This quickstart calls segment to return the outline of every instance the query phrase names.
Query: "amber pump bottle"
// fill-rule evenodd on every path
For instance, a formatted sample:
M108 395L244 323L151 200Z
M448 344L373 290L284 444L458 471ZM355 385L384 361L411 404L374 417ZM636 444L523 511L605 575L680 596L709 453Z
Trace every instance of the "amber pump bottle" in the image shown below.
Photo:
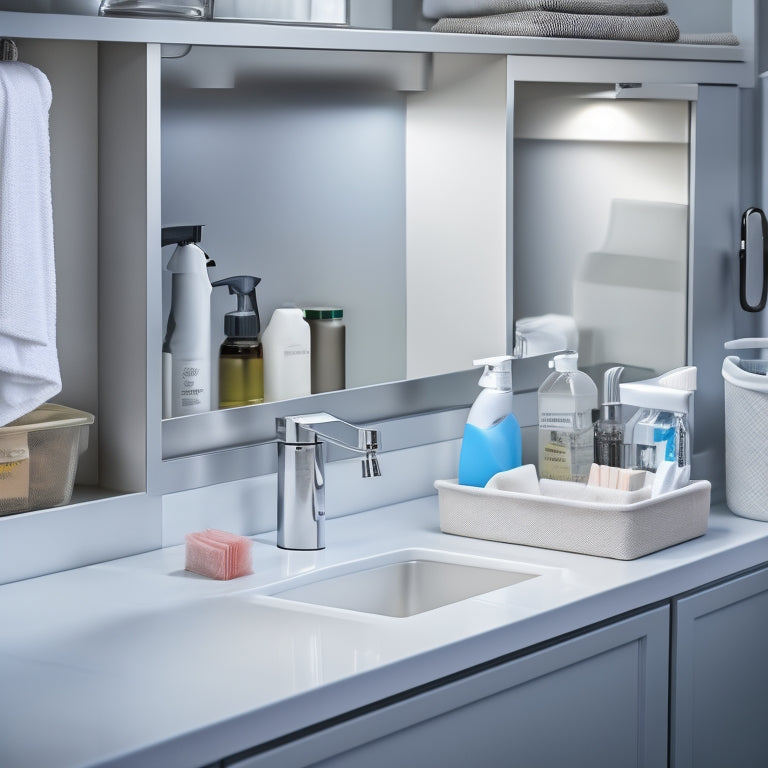
M258 404L264 402L263 352L260 336L260 322L255 289L261 278L243 275L217 280L212 286L228 286L230 295L237 295L237 310L225 314L224 329L226 337L220 348L219 363L219 408L226 408Z

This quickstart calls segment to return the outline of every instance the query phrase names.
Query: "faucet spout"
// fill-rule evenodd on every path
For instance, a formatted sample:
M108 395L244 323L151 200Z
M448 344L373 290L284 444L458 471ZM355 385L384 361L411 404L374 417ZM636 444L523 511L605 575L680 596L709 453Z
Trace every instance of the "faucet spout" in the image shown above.
M379 448L378 430L359 427L324 412L279 418L276 423L278 439L278 510L277 542L279 547L287 549L312 550L324 548L325 493L324 443L334 444L352 452L362 454L362 477L377 477L381 475L377 452Z
M322 441L336 445L352 452L362 454L363 477L377 477L381 475L377 453L379 446L379 435L378 430L361 427L339 419L327 413L317 413L277 419L278 440L291 444L309 444Z

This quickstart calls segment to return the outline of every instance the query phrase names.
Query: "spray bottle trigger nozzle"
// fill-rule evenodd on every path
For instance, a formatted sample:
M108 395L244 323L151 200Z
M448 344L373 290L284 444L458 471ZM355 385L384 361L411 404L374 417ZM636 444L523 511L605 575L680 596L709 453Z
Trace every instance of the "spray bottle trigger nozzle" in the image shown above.
M229 313L225 316L225 331L228 335L254 337L261 332L260 321L256 293L256 286L261 282L261 278L248 275L239 275L222 279L212 283L212 287L227 286L230 295L237 295L237 311Z
M205 225L184 225L180 226L163 227L161 231L161 243L163 247L172 244L182 245L197 244L202 240L202 227Z

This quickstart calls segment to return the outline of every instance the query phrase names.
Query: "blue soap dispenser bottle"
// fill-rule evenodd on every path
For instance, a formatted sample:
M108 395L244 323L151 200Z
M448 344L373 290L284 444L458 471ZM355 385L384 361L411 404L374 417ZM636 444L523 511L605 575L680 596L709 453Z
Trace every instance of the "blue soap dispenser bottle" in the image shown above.
M511 363L512 356L500 356L474 361L474 366L485 365L484 371L479 381L482 390L471 407L464 431L459 461L458 483L462 485L484 487L489 479L498 472L521 466L522 450L520 426L512 410L513 399Z

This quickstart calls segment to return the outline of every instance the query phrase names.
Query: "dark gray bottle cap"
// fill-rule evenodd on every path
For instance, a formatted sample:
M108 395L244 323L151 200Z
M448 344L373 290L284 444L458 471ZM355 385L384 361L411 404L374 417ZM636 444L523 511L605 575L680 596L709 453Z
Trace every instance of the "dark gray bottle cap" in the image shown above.
M232 312L225 315L224 324L224 331L227 337L251 338L255 338L259 335L260 329L260 324L259 319L254 313L250 312L243 314Z

